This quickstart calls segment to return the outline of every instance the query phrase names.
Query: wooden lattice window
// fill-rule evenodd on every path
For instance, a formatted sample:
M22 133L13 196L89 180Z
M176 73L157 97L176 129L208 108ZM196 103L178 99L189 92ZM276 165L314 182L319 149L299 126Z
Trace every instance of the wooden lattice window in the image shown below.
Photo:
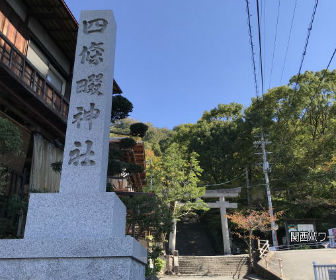
M14 44L14 45L22 54L26 55L28 42L16 28L4 14L0 11L0 32L1 32L7 37L10 42Z

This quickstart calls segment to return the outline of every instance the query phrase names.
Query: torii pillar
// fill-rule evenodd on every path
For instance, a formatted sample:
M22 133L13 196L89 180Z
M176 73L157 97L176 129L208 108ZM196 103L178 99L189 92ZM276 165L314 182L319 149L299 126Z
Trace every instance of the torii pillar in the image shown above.
M226 215L226 209L229 208L237 208L237 203L231 203L226 201L224 197L237 197L241 190L241 188L235 188L233 189L225 189L207 190L205 194L204 193L203 198L219 198L219 201L211 203L207 203L209 208L219 208L220 210L222 230L223 241L224 251L224 255L230 255L231 253L230 241L229 234L228 223Z

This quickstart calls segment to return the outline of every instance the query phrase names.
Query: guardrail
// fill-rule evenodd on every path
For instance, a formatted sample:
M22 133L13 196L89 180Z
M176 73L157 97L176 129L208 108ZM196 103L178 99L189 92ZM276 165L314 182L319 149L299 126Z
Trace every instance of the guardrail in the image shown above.
M261 240L259 239L257 240L258 244L259 257L262 259L264 259L269 251L269 241L267 240Z
M301 249L307 249L307 247L311 248L312 249L322 248L326 248L326 245L329 243L324 241L325 242L316 242L304 243L300 243L288 245L284 245L274 246L270 248L270 250L274 249L276 251L292 250Z
M46 105L56 111L66 120L67 118L69 107L69 102L47 81L46 77L39 72L15 46L8 40L4 34L0 32L0 63L5 66L11 71L24 86L28 87L33 94L43 100Z
M336 264L332 265L318 265L314 262L313 261L313 265L315 280L336 280Z
M267 240L262 240L258 239L257 241L258 245L259 256L261 260L263 260L265 263L266 268L268 268L271 263L273 263L275 267L279 267L280 276L283 277L283 262L281 258L276 258L269 254L270 250L269 241Z

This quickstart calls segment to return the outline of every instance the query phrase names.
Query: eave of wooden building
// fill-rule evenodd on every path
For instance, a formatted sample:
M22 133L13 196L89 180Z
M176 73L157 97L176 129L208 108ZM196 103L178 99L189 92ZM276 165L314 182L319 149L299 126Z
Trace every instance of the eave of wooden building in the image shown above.
M68 107L68 101L64 97L57 93L44 77L41 76L36 68L28 61L24 55L19 52L11 42L0 32L0 84L1 88L0 93L1 100L0 105L2 110L7 112L7 107L11 107L13 112L24 119L29 116L33 122L41 125L36 125L36 127L42 126L51 128L62 140L65 135Z
M35 17L45 29L57 45L63 52L69 60L73 62L75 57L76 45L77 38L78 24L76 20L66 4L64 0L23 0L29 11L29 15ZM122 91L116 81L114 79L113 86L113 94L121 94Z
M134 163L143 167L144 171L140 173L132 173L130 177L135 191L140 192L142 191L142 188L145 183L146 177L146 165L145 152L144 143L141 141L137 141L137 144L132 149L128 149L124 150L124 161L130 163ZM123 137L116 137L114 138L110 138L110 144L118 144Z

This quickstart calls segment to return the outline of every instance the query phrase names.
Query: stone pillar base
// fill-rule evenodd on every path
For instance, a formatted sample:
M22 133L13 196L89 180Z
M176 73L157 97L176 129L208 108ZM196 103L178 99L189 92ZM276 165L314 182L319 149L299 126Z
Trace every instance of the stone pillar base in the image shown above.
M0 280L6 280L89 280L144 280L145 268L147 257L146 250L132 237L127 236L122 238L114 238L103 240L71 240L67 239L59 240L0 240Z

